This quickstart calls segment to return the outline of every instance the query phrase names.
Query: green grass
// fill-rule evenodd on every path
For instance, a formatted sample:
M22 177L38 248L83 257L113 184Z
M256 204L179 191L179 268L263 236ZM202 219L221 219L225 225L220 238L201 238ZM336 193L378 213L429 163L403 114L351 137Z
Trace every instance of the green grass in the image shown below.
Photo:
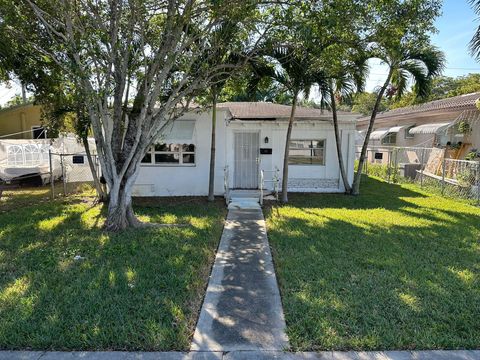
M289 206L273 206L266 213L269 236L281 291L290 342L294 350L347 349L433 349L480 348L480 209L464 203L427 194L414 185L391 185L377 180L365 178L362 184L362 194L358 197L335 195L291 194Z
M79 196L65 200L47 201L14 209L0 215L0 349L65 349L181 350L188 350L222 228L225 214L224 204L220 202L210 204L200 199L166 200L150 202L150 206L136 206L135 210L143 220L161 223L187 223L188 227L151 228L112 234L101 231L105 211L100 207ZM75 260L76 255L82 256L82 260Z

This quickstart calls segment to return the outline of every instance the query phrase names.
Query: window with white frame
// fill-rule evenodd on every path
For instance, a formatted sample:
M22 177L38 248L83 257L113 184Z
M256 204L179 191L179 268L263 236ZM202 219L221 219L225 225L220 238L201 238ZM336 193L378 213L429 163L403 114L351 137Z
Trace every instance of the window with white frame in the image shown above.
M162 165L185 166L191 166L195 165L195 144L156 144L152 146L141 161L142 165Z
M20 145L11 145L7 147L7 162L8 166L19 166L24 165L24 154L23 147Z
M46 139L47 137L47 132L45 128L41 126L32 126L32 139Z
M381 140L381 144L384 145L392 145L396 144L396 139L397 133L393 132L390 133L389 133Z
M30 144L25 144L11 145L7 146L7 162L8 166L36 166L42 164L48 164L49 158L48 150L50 145L44 144Z
M41 155L39 146L35 144L27 144L25 145L24 146L24 153L25 165L30 166L32 166L40 163L41 161Z
M325 140L291 140L289 147L289 156L288 161L290 165L325 165Z
M406 139L410 139L414 138L414 134L412 134L409 132L413 127L414 129L415 125L411 125L413 126L410 126L406 128L405 129L404 138Z

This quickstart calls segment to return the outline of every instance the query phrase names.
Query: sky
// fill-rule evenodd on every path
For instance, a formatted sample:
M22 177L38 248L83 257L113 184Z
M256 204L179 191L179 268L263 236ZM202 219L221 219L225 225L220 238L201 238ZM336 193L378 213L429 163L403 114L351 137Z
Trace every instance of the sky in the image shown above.
M479 24L467 0L444 0L443 7L443 15L436 20L436 25L438 33L432 35L432 40L435 45L444 51L447 61L446 68L443 75L455 77L472 73L480 73L480 62L475 61L468 53L468 44ZM372 60L370 63L370 74L367 82L366 91L372 91L384 82L387 72L386 67L379 64L379 60ZM0 105L4 105L9 100L17 94L21 93L20 86L12 81L10 88L8 88L4 85L0 85Z

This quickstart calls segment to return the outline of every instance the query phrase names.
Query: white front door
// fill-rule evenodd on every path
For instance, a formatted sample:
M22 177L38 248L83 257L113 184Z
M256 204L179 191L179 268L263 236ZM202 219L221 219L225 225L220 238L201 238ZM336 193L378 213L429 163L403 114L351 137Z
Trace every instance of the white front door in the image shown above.
M238 189L258 189L258 170L259 148L259 132L239 132L234 135L235 162L234 165L234 187Z

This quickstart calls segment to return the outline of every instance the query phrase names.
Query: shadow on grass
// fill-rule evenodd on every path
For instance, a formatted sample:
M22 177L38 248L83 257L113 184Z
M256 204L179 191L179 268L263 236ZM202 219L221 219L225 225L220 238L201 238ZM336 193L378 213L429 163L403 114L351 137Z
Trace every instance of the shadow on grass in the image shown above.
M140 215L168 222L173 218L193 224L187 228L153 228L127 231L116 234L105 233L98 226L103 220L102 208L79 202L58 202L45 204L9 212L0 218L0 339L0 349L49 349L184 350L188 348L217 244L221 233L224 207L217 204L205 205L203 215L194 215L188 206L177 205L135 209Z
M340 195L293 195L288 206L269 209L267 215L270 239L278 274L291 345L297 350L344 349L385 349L478 348L480 344L480 324L477 319L480 308L480 247L478 241L480 234L480 209L437 197L430 197L413 189L395 186L369 179L364 185L362 195L356 198Z

